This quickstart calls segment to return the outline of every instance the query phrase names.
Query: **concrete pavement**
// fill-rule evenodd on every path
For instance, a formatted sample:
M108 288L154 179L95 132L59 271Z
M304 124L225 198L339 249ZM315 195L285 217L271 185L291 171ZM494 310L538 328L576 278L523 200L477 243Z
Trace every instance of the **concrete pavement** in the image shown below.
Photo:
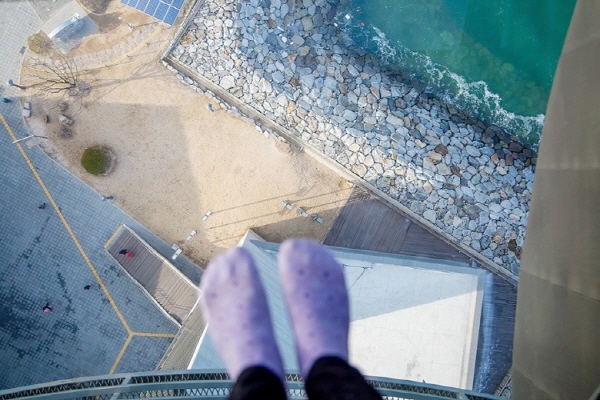
M109 202L100 200L100 195L66 171L43 153L32 140L26 140L14 145L12 141L30 134L22 119L18 99L19 89L4 85L8 79L18 80L23 51L28 36L38 30L43 23L26 1L0 2L0 70L1 96L13 98L11 103L0 103L0 360L0 389L89 375L150 370L155 368L178 329L107 253L103 246L120 224L127 224L161 253L169 258L172 253L171 247ZM197 283L200 273L189 260L179 256L175 264ZM52 312L46 314L41 310L46 303L51 303ZM90 290L83 290L86 284L93 286ZM37 207L46 202L46 208Z

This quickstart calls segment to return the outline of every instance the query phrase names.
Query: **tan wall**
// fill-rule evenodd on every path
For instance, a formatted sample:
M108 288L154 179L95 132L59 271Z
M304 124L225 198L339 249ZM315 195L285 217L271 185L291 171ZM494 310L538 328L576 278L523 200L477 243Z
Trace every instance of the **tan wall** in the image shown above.
M513 399L588 399L600 383L600 0L578 0L554 81L541 143L518 288L517 315L513 364Z

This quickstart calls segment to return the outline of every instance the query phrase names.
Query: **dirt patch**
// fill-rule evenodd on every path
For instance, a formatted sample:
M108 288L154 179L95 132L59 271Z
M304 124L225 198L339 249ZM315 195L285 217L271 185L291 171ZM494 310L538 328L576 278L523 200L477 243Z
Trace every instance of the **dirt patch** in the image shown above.
M119 26L123 24L123 21L120 19L121 15L120 11L107 14L99 15L89 14L90 18L98 25L100 35L101 34L105 34L115 29Z
M89 11L93 13L99 14L103 14L107 9L112 0L79 0L80 4Z
M34 116L28 121L34 133L52 138L41 145L56 160L102 194L115 193L116 204L169 243L177 243L186 254L202 266L218 252L237 243L246 231L251 228L268 240L281 241L291 237L308 237L321 241L350 192L350 185L330 170L303 153L296 152L257 132L254 126L215 107L214 113L206 109L207 99L181 83L161 65L158 58L173 35L173 30L165 30L140 51L114 66L96 72L89 96L84 98L80 111L74 116L73 135L70 139L61 138L56 123L56 98L44 101L34 98ZM79 162L83 149L98 143L112 147L119 161L118 167L108 177L94 177L85 173ZM324 219L320 224L298 213L299 207ZM52 114L50 123L44 123L44 107ZM284 199L294 205L291 211L282 206ZM199 232L189 241L185 238L194 229ZM213 214L203 222L202 217L209 209Z
M139 27L153 24L158 27L159 23L154 19L147 15L122 4L117 0L109 2L105 11L101 14L89 14L89 16L98 27L98 32L90 35L83 38L79 44L69 51L68 56L73 57L91 53L96 53L110 49L121 43L125 43L130 37L136 33L135 29L139 29ZM128 24L134 27L133 31Z

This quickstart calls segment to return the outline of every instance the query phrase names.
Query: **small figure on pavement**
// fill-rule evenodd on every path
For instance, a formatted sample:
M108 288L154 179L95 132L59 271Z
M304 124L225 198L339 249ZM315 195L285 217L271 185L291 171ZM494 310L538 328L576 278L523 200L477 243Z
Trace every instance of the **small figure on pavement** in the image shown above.
M206 106L207 110L211 111L209 112L213 112L215 111L212 104L210 103L209 102Z
M125 254L126 258L130 258L133 257L132 253L130 252L126 252Z
M90 290L92 286L89 284L88 284L84 286L84 290Z
M126 250L128 249L121 249L119 252L119 254L124 255L129 252Z
M3 97L2 100L3 103L10 103L11 101L9 98Z
M40 209L45 209L46 207L46 203L44 203L46 202L42 203L37 207Z
M50 313L52 310L51 304L50 303L46 303L46 304L43 308L43 312L46 313Z

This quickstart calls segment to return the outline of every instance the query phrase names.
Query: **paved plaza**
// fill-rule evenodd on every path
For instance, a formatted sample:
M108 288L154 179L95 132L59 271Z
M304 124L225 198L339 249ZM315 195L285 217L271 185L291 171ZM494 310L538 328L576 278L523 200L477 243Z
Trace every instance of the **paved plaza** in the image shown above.
M0 59L0 96L13 99L11 103L0 103L0 277L0 389L75 377L120 372L154 370L178 329L104 249L104 245L119 225L126 224L164 256L172 255L171 247L113 205L50 159L29 139L16 144L11 143L30 134L22 121L18 88L6 86L7 79L18 79L23 51L28 36L38 30L43 23L27 1L0 2L0 41L2 48ZM180 269L193 272L195 267L183 256L175 264ZM48 302L53 310L45 314L42 309ZM83 289L89 283L91 290ZM44 202L46 208L38 208Z

